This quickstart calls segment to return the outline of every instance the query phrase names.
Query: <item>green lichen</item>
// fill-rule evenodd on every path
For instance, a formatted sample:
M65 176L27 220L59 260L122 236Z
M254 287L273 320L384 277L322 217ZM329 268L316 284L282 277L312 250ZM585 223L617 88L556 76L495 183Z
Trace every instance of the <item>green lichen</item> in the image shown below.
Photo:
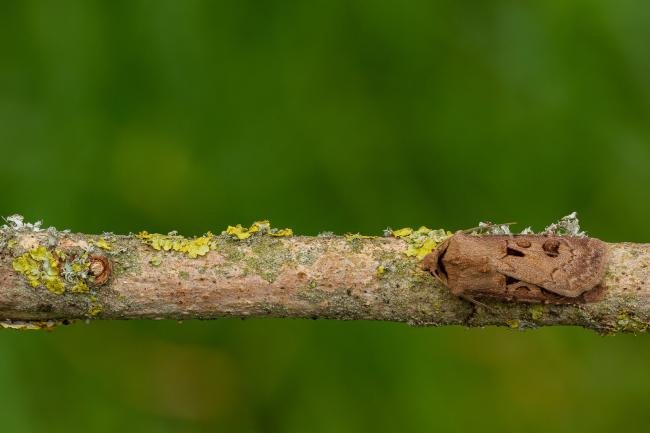
M244 262L246 266L245 272L258 275L267 282L271 283L275 281L283 265L292 261L291 252L284 242L278 239L259 237L251 245L251 255L244 255Z
M538 304L534 305L533 305L528 308L528 311L532 319L536 321L541 319L544 315L544 310L542 306Z
M507 318L506 323L511 329L518 329L521 327L521 323L519 319L508 319Z
M179 271L179 276L180 278L185 280L189 280L190 276L188 272L186 271Z
M297 253L295 258L296 262L302 265L309 266L315 263L319 255L323 252L318 250L311 248L306 250L302 250Z
M149 260L149 262L150 264L155 267L159 267L162 264L163 260L161 255L157 255L153 257Z
M97 304L91 304L87 312L88 316L92 317L96 317L97 316L103 311L103 307L101 305Z
M245 253L236 246L231 243L230 241L230 245L218 249L224 257L228 262L237 262L241 260L245 257Z
M633 314L626 311L622 311L617 317L615 333L617 331L628 332L637 334L640 333L644 333L647 331L650 324L646 323L637 317Z
M121 237L111 254L112 270L112 274L115 278L129 274L138 274L141 270L140 256L136 249L131 248L122 243L122 239L128 242L132 239L132 236L128 236L124 237Z

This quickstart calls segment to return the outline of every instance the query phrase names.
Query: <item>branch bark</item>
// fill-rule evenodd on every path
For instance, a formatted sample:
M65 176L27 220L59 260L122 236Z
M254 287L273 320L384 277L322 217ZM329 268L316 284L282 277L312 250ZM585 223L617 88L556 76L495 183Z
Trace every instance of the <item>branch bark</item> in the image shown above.
M56 321L92 318L109 319L211 319L223 317L275 317L397 321L419 326L464 325L469 327L492 325L526 328L553 325L581 326L603 332L645 332L650 322L650 244L619 243L609 245L609 256L604 283L604 298L598 302L574 305L523 304L514 302L486 301L489 308L474 305L456 297L420 266L418 259L406 256L407 242L397 238L349 238L337 236L316 236L274 237L258 234L242 241L226 235L212 236L210 251L193 259L185 252L157 250L136 236L104 236L6 229L0 232L0 319L11 323L17 321ZM54 294L41 284L34 288L23 273L16 271L15 260L43 245L54 254L64 253L68 261L87 252L90 257L106 257L113 268L104 285L89 284L90 291L78 293L71 291L69 281L63 294ZM89 274L101 274L101 263L93 262Z

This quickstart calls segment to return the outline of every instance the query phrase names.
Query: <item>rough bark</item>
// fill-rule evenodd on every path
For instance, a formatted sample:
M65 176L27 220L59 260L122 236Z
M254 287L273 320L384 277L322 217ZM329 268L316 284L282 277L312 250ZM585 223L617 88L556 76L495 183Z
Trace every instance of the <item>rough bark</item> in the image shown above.
M574 305L531 304L486 300L487 306L476 305L456 297L420 266L420 261L405 254L407 243L399 238L355 238L332 236L316 236L273 237L259 234L242 241L225 235L211 237L211 251L194 259L182 252L157 250L136 236L102 236L17 230L0 231L0 319L10 323L18 321L55 321L94 318L103 319L211 319L223 317L279 317L360 320L378 320L406 322L412 325L454 325L475 326L498 325L521 328L555 325L581 326L604 332L645 332L650 322L650 244L619 243L609 245L609 256L604 283L604 297L597 302ZM88 284L91 292L54 294L42 286L32 287L23 274L15 270L14 262L18 257L41 245L51 250L70 252L83 250L94 256L105 256L113 266L108 279L103 285ZM98 247L100 238L106 242L103 249Z

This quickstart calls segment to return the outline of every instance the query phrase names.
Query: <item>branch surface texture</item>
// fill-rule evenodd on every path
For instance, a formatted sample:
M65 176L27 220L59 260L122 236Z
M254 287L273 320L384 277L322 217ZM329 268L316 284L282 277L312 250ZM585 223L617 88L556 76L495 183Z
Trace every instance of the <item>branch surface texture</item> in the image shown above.
M425 228L389 231L385 237L319 235L313 237L293 235L290 229L273 230L267 222L254 223L250 228L229 227L223 234L186 238L174 234L102 235L72 234L25 223L14 215L0 231L0 318L2 326L14 328L42 328L77 319L211 319L225 317L273 317L397 321L419 326L463 325L470 326L500 325L520 329L551 325L581 326L605 333L622 332L645 332L650 324L650 244L610 243L600 300L576 304L529 303L487 300L475 304L456 296L422 267L422 258L450 233Z

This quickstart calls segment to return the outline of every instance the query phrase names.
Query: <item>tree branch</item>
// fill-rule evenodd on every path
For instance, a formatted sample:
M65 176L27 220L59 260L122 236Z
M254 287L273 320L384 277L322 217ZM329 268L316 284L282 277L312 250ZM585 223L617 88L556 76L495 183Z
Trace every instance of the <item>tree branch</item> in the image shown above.
M42 322L92 318L111 319L210 319L224 317L276 317L395 321L418 325L459 325L472 326L498 325L521 328L555 325L581 326L603 332L645 332L650 322L650 244L609 244L607 271L604 280L604 298L597 302L574 305L529 304L486 300L488 308L459 299L422 268L417 257L407 257L408 241L392 237L368 238L355 236L279 237L258 233L241 241L226 234L192 239L155 235L129 236L69 234L53 230L43 231L5 226L0 232L0 317L9 327L23 320Z

